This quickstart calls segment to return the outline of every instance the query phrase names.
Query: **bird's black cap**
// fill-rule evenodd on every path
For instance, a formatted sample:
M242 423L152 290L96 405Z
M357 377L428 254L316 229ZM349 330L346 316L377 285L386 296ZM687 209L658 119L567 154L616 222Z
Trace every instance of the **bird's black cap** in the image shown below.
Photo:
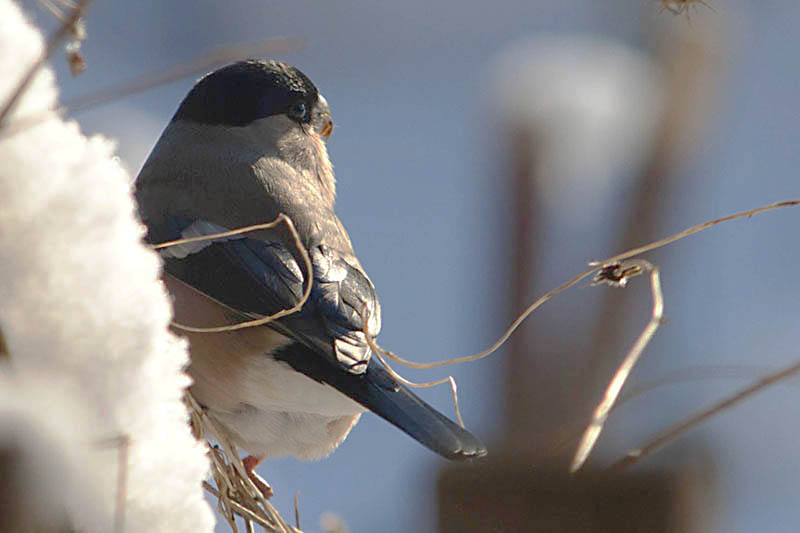
M181 120L213 125L244 126L255 120L273 115L286 114L300 123L310 122L313 109L318 100L318 90L309 78L295 67L278 61L245 60L218 69L199 80L185 98L173 118L173 122Z

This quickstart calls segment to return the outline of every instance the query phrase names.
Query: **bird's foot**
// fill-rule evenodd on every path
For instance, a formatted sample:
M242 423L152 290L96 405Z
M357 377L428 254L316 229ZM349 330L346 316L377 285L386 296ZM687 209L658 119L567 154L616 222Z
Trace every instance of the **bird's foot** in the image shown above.
M270 499L274 494L273 490L266 480L257 474L254 469L263 461L264 457L248 456L243 459L243 463L245 467L245 470L248 476L253 482L265 499Z

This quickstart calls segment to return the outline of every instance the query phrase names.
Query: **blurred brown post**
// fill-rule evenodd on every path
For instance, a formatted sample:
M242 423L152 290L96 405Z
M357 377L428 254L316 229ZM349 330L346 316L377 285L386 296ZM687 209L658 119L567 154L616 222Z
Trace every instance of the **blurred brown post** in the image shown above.
M510 294L510 321L519 315L530 303L535 269L534 252L536 248L538 224L540 219L535 192L536 170L535 133L525 124L514 124L511 128L508 140L510 145L509 156L513 212L510 218L511 224L507 235L511 236L512 256ZM530 358L529 327L523 327L508 340L507 351L505 400L506 418L506 442L524 442L529 440L527 434L532 426L530 408L531 400L529 372L536 363Z
M568 405L546 404L547 399L557 402L563 401L556 393L561 378L539 356L550 357L559 350L569 350L570 338L541 350L531 340L546 336L545 328L528 325L511 338L508 347L506 403L507 421L504 444L490 446L490 457L465 466L452 466L442 471L439 481L439 515L438 532L443 533L608 532L689 533L694 532L687 518L688 486L695 486L679 474L656 472L645 474L612 475L591 473L572 476L567 471L566 464L548 455L547 444L551 443L564 413L571 409ZM532 281L535 270L534 250L541 240L537 238L539 219L535 194L535 133L517 126L509 140L513 202L515 208L509 233L514 247L510 301L515 316L530 303ZM545 436L536 440L535 429Z
M607 328L606 313L599 313L593 333L582 339L561 328L553 329L535 321L522 327L507 344L506 430L502 444L491 446L489 458L464 466L451 466L442 471L439 481L439 529L440 533L530 532L673 532L688 533L702 530L697 520L701 503L708 504L707 471L687 466L648 472L600 473L589 470L573 476L567 473L568 457L575 449L570 445L554 456L549 448L563 425L590 414L615 366L626 350L620 347L628 332L622 327ZM662 57L668 84L666 108L651 151L643 167L626 224L622 229L618 249L610 250L608 255L644 241L657 232L661 196L676 182L672 172L687 134L697 132L698 102L686 102L687 97L707 96L708 68L702 65L707 56L695 39L689 42L667 42ZM535 258L543 257L541 231L544 226L536 195L536 130L517 124L511 126L508 155L514 211L508 231L512 245L510 310L516 317L537 295L530 294L536 269ZM562 374L567 366L552 363L566 360L582 369L569 375ZM618 305L620 296L610 291L605 306L607 311ZM595 349L580 349L588 344ZM592 331L589 322L583 328Z
M712 54L713 45L712 36L719 37L715 32L692 31L690 36L668 40L664 35L657 52L665 73L665 106L649 156L645 161L635 185L636 189L618 240L611 252L616 253L661 238L671 231L663 231L657 226L665 212L663 198L677 188L681 176L675 171L678 165L692 149L703 144L702 132L713 109L713 96L719 68ZM631 309L630 299L624 291L606 291L604 307L595 323L592 345L595 351L587 361L591 374L609 376L625 350L624 342L630 342L626 333L626 321L609 321L602 317L626 314ZM597 391L593 391L592 399L597 397Z
M601 474L585 474L574 477L558 472L536 470L522 459L506 458L471 468L447 467L440 478L438 532L443 533L579 533L596 532L621 533L693 533L701 531L694 520L694 513L689 511L708 498L699 490L702 485L678 472L653 472L622 476L612 476Z

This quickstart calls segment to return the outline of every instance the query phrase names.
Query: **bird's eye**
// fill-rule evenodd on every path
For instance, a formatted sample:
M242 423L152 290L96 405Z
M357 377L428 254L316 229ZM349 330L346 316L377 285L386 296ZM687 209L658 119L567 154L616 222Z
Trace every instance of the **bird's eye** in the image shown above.
M296 120L301 121L307 121L307 114L308 110L306 105L303 101L295 104L290 108L289 113L290 117Z

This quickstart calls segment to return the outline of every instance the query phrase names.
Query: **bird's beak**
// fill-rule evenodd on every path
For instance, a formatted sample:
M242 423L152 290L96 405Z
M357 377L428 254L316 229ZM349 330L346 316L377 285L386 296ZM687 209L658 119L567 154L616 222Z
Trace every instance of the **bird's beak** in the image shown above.
M324 121L321 129L320 130L320 135L327 141L331 134L333 130L333 122L328 116Z

